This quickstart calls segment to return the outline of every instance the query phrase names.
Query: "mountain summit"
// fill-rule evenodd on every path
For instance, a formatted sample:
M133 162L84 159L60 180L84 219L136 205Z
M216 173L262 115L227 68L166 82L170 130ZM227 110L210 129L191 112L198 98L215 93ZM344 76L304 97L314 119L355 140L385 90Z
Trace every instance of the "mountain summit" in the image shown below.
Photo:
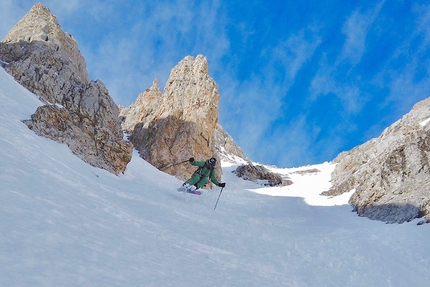
M32 86L34 90L43 94L43 98L51 102L55 102L56 98L56 94L61 93L60 88L52 87L52 91L48 89L47 84L51 82L50 78L66 77L80 83L85 84L89 84L88 74L86 68L86 62L78 48L76 40L69 34L63 31L55 15L51 14L49 8L40 3L33 6L30 10L9 32L1 42L2 46L1 52L2 60L10 63L7 70L17 79L23 81L27 78L27 83ZM36 61L38 65L46 65L42 71L50 72L47 74L40 73L32 63ZM14 63L18 60L22 61L26 64ZM29 83L32 79L36 83ZM20 75L25 72L27 75Z

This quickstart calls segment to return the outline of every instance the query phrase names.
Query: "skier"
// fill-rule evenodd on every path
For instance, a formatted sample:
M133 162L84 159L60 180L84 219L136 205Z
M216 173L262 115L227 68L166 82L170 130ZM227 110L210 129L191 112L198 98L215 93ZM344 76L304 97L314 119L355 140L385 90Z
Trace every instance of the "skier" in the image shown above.
M193 193L200 194L197 189L201 188L209 182L209 179L216 185L220 187L225 187L226 183L220 183L216 176L215 167L216 163L216 159L212 157L206 161L195 161L192 156L188 161L193 165L199 167L194 173L183 185L188 193Z

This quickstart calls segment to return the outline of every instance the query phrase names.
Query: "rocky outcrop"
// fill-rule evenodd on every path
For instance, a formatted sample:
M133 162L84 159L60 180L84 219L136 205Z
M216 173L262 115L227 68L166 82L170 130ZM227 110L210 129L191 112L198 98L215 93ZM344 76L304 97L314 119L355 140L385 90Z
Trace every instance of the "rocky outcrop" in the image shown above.
M230 135L224 130L222 126L218 124L215 131L215 147L217 152L219 156L222 160L237 164L243 164L251 162L245 155L241 147L238 146Z
M415 105L413 109L401 119L388 128L378 137L348 152L341 153L334 161L337 165L332 175L332 188L323 194L333 196L356 189L349 201L359 215L391 223L403 223L424 216L426 221L430 222L430 166L429 162L430 156L430 98Z
M100 81L89 81L86 69L86 63L79 50L76 42L71 35L63 32L55 16L51 14L48 8L39 3L33 6L29 12L6 36L0 44L0 58L7 71L22 85L37 95L45 105L39 108L30 120L24 122L38 134L68 145L72 151L85 161L94 166L102 168L116 174L123 172L131 158L132 145L124 140L118 115L119 111L109 94L104 84Z
M242 165L237 168L232 172L242 179L252 181L264 186L285 186L290 185L294 182L288 179L283 179L281 175L277 173L273 173L263 166L259 165L254 165L250 163L246 165Z
M158 82L154 81L153 86L140 95L134 104L121 110L120 115L123 121L122 126L130 135L130 140L139 152L141 157L155 166L182 179L189 177L193 171L188 164L174 165L193 156L198 160L204 160L214 156L219 159L215 144L214 136L218 121L218 108L219 98L218 87L214 80L209 76L207 59L200 54L195 58L187 56L172 69L163 93L159 89ZM217 164L217 174L221 176L221 169Z

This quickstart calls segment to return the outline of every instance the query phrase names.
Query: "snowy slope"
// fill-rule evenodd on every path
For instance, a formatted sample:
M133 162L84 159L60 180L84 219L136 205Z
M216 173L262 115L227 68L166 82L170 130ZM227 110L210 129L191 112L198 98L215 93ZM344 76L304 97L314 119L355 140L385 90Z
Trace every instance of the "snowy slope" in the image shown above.
M255 184L237 178L230 172L235 166L224 165L224 179L227 183L216 210L212 210L219 194L219 188L207 191L201 196L179 193L174 189L182 183L173 177L160 172L134 154L125 174L117 177L105 171L89 166L73 155L66 146L37 136L20 121L29 118L39 104L36 98L0 69L0 286L428 286L430 265L430 225L416 226L416 222L400 225L390 225L357 217L349 205L338 205L348 198L326 199L317 195L327 186L332 165L325 164L295 169L275 170L289 176L296 184L281 188L262 188ZM294 171L318 168L320 173L298 173Z

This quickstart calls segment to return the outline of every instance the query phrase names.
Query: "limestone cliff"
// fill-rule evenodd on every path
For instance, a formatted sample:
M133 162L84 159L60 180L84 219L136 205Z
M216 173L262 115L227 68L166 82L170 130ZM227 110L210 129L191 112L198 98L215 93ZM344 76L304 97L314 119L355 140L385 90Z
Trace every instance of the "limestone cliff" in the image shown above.
M196 58L187 56L172 69L163 93L159 89L158 82L154 81L153 86L140 95L134 104L122 110L120 114L123 120L122 127L130 133L130 140L143 158L155 166L182 179L189 177L194 169L187 164L173 165L194 156L198 160L204 160L213 156L220 159L215 142L215 132L217 128L219 96L218 87L214 80L209 76L207 59L199 54ZM217 174L221 177L221 170L218 165Z
M120 112L110 96L105 86L100 80L94 81L89 81L85 61L80 52L74 38L62 30L55 16L51 14L49 9L39 2L25 15L0 43L0 59L7 72L11 74L22 85L37 95L45 105L38 108L32 119L24 122L38 134L66 144L83 160L94 166L102 168L116 174L123 172L131 158L132 145L124 141L118 116Z
M430 221L430 166L429 162L430 156L430 98L417 103L408 114L388 128L378 137L348 152L341 153L334 161L337 165L332 175L332 181L333 185L329 191L322 193L326 195L337 195L356 189L349 201L359 215L391 223L401 223L419 217L425 216L427 222Z

